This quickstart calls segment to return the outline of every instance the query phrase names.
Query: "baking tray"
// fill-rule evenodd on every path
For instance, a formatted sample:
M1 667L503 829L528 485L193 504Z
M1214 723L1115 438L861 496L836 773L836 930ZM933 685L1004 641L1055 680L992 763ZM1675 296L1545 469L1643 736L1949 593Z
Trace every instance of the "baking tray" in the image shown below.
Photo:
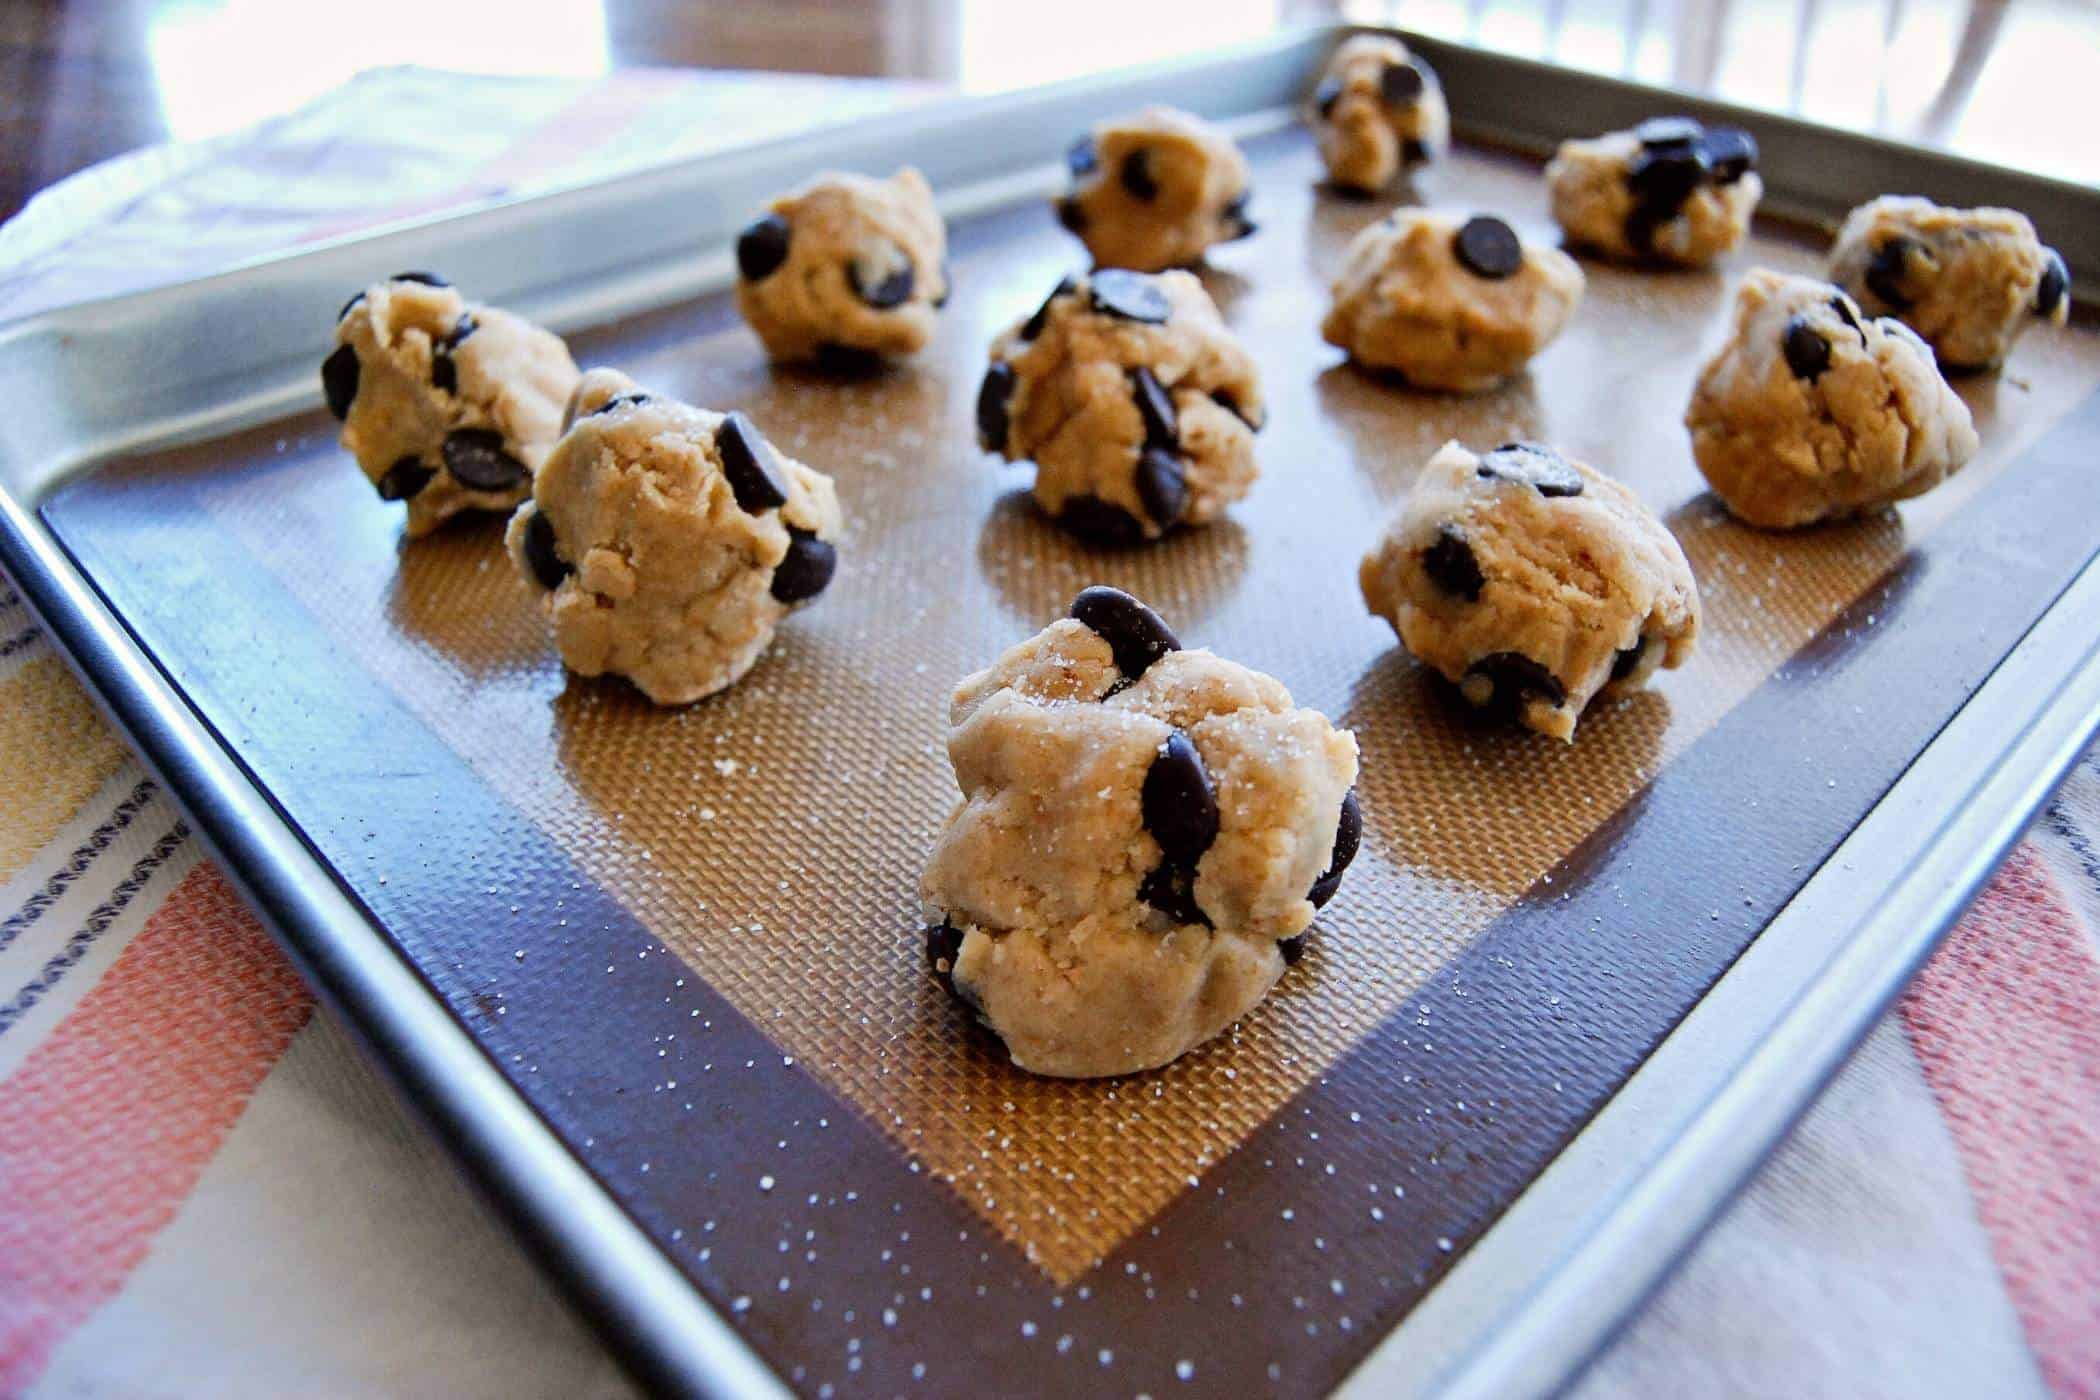
M0 330L0 560L292 954L641 1379L664 1391L1532 1393L1563 1383L1719 1208L1934 944L2096 726L2100 342L2084 327L2032 332L2003 378L1962 382L1987 444L1976 465L1898 515L1781 538L1734 527L1701 492L1676 420L1740 266L1813 267L1814 232L1777 219L1721 274L1637 274L1596 266L1574 327L1514 386L1473 400L1404 394L1343 368L1315 336L1325 279L1350 234L1383 211L1315 191L1316 157L1290 112L1341 31L1319 29L1189 61L878 119L268 261L192 285L61 311ZM967 1030L920 969L915 878L952 789L938 728L948 686L1101 580L1149 597L1189 640L1273 672L1361 739L1366 847L1297 969L1231 1036L1152 1076L1082 1085L1028 1079ZM335 448L313 371L342 290L403 266L427 266L570 333L579 359L756 419L789 451L836 474L851 522L839 581L736 690L686 711L654 711L617 684L564 678L488 522L411 544ZM1205 279L1260 361L1270 406L1262 483L1228 523L1131 554L1086 551L1031 516L1017 476L970 446L970 408L987 341L1077 258L1042 208L1072 130L1138 101L1169 101L1234 124L1254 161L1264 232L1219 254ZM1671 521L1701 577L1709 629L1695 662L1644 696L1589 716L1572 748L1471 724L1360 608L1353 562L1437 443L1543 436L1623 477ZM1469 144L1417 194L1547 231L1535 156L1559 137L1674 108L1757 130L1778 215L1820 220L1883 188L2027 207L2090 286L2100 205L2093 192L1426 40ZM768 193L824 166L880 171L909 160L929 173L950 218L958 291L926 356L882 378L841 382L765 366L728 304L729 240Z

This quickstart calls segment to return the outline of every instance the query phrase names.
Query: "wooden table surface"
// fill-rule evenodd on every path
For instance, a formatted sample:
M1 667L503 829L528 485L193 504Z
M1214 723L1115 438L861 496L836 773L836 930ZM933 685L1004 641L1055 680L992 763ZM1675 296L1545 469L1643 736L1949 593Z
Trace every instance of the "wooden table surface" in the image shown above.
M2091 139L2092 100L2077 69L2100 50L2100 6L2089 0L1404 0L1149 0L1066 0L1039 9L1010 0L773 0L760 4L696 0L372 0L354 6L283 0L6 0L0 7L0 219L15 212L31 193L91 163L152 142L207 137L288 109L367 67L395 63L470 70L594 74L630 65L714 66L925 78L976 91L1007 87L1214 46L1294 23L1333 17L1396 21L1425 32L1933 144L2086 183L2100 183L2100 143Z

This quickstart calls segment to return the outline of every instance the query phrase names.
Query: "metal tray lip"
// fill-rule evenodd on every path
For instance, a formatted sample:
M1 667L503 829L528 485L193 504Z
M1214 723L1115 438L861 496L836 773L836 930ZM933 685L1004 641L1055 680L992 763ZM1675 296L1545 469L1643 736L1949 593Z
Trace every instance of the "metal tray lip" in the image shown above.
M32 509L0 490L0 558L105 711L165 777L215 854L308 974L549 1266L560 1275L613 1345L652 1386L696 1393L778 1393L779 1379L688 1283L459 1027L190 705ZM1483 1348L1461 1354L1457 1369L1399 1378L1411 1388L1473 1393L1490 1376L1518 1390L1547 1389L1567 1377L1671 1263L1668 1248L1651 1247L1617 1286L1548 1317L1536 1306L1571 1257L1535 1258L1542 1288L1517 1294L1511 1307L1528 1322L1496 1340L1501 1314L1475 1326ZM1691 1237L1707 1218L1695 1213L1644 1236L1643 1221L1663 1204L1639 1190L1663 1164L1693 1176L1700 1198L1718 1208L1836 1063L1835 1052L1796 1071L1777 1126L1752 1150L1728 1152L1708 1134L1687 1148L1692 1121L1672 1126L1676 1157L1642 1162L1609 1219L1582 1218L1578 1241L1616 1240L1621 1248ZM1344 1384L1397 1378L1369 1368L1403 1337L1410 1346L1441 1299L1459 1298L1467 1264L1513 1234L1509 1225L1591 1133L1626 1116L1629 1091L1654 1062L1653 1056L1584 1132ZM2004 751L2039 764L2025 787L2002 806L1991 838L1970 852L1976 881L2077 748L2036 738L2041 718L2063 719L2061 684ZM1982 699L2015 664L2045 664L2035 635L2066 616L2067 590L1911 766L1905 781L1943 747L1962 720L1986 724ZM251 398L154 424L126 445L229 427L298 401L277 395ZM1940 921L1845 1008L1862 1033L1896 986L1951 923L1961 901L1955 898ZM552 194L452 217L528 217ZM1688 1027L1751 958L1747 953L1685 1022ZM194 283L115 300L198 292ZM5 327L58 323L78 307ZM1890 810L1894 790L1868 814L1868 823ZM81 445L83 457L106 454L106 441ZM2088 733L2100 710L2071 716ZM1167 66L1201 70L1209 60L1197 57ZM1307 39L1297 33L1275 43L1279 52ZM1796 911L1791 904L1751 949ZM1024 105L1032 91L994 95ZM1897 871L1890 891L1905 889L1906 871ZM2073 590L2094 583L2090 564ZM1335 25L1320 38L1365 27ZM1543 1331L1535 1350L1520 1347Z

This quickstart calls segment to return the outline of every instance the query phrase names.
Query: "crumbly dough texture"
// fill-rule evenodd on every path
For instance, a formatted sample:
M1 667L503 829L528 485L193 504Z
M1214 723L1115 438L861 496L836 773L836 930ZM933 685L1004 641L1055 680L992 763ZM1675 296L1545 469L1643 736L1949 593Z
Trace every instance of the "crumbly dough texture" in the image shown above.
M1083 241L1097 266L1152 272L1193 265L1214 245L1250 236L1256 227L1247 214L1251 194L1249 165L1231 138L1214 124L1177 109L1154 107L1098 124L1070 150L1071 190L1055 202L1059 220Z
M322 370L330 406L344 419L340 440L384 498L406 500L406 533L419 537L460 512L509 510L530 493L532 478L559 434L563 406L577 383L578 371L561 338L509 312L465 300L457 290L424 272L372 284L346 306L335 329L336 348Z
M1395 37L1365 34L1352 37L1336 49L1314 94L1310 119L1330 178L1343 189L1368 194L1383 190L1403 169L1442 158L1449 146L1449 113L1444 93L1435 72Z
M1348 247L1321 335L1364 366L1397 372L1416 387L1463 392L1489 390L1516 373L1561 331L1584 295L1585 277L1577 262L1558 249L1523 243L1520 264L1512 274L1496 278L1476 274L1457 256L1456 241L1464 222L1448 213L1404 208L1364 229Z
M1425 465L1400 511L1360 565L1359 582L1369 610L1391 623L1409 652L1453 683L1468 702L1502 711L1542 734L1568 741L1593 696L1627 693L1645 686L1658 666L1678 667L1693 650L1702 614L1690 566L1675 538L1629 489L1589 467L1534 444L1509 444L1482 456L1449 441ZM1534 484L1527 469L1535 469L1545 485Z
M1697 463L1717 496L1735 516L1753 525L1782 529L1865 513L1931 489L1967 463L1979 446L1969 410L1941 377L1929 346L1898 320L1864 318L1850 298L1828 283L1760 268L1750 271L1738 289L1730 336L1704 367L1695 385L1685 419Z
M885 181L850 173L828 173L771 202L768 214L745 231L738 243L737 307L774 359L812 362L839 352L896 358L916 353L927 344L950 290L945 230L925 178L907 166Z
M1169 650L1133 678L1120 668L1110 641L1080 621L1066 618L1012 649L954 691L948 748L963 798L937 839L922 882L923 898L945 918L946 947L929 942L935 973L1003 1039L1016 1066L1045 1076L1092 1077L1132 1073L1163 1065L1220 1033L1256 1005L1283 973L1316 912L1308 892L1354 850L1353 812L1358 750L1353 735L1294 702L1278 681L1201 650ZM1147 795L1149 774L1192 749L1215 794L1215 831L1183 885L1181 917L1147 898L1148 878L1172 862L1147 824L1174 818Z
M1228 328L1199 280L1183 270L1151 275L1106 270L1060 283L1038 313L1012 326L994 342L978 414L981 442L1009 459L1035 462L1034 499L1045 513L1080 535L1109 544L1157 538L1175 526L1209 524L1249 491L1258 473L1253 440L1265 412L1254 361ZM1131 310L1161 315L1157 322L1132 318Z
M578 386L568 428L538 474L532 499L520 507L507 529L507 547L525 578L540 587L564 665L579 675L622 674L658 705L682 705L721 690L743 677L770 643L779 620L828 584L843 523L831 478L772 451L741 416L718 414L644 391L615 370L593 370ZM766 456L781 504L740 503L750 478L737 472L739 442Z
M1545 170L1552 214L1571 244L1623 261L1652 261L1684 266L1704 266L1736 248L1746 235L1764 187L1754 168L1724 179L1710 169L1646 192L1636 189L1632 173L1647 149L1635 131L1616 131L1596 138L1564 140Z
M2040 242L2028 217L2005 208L1952 209L1918 197L1886 196L1854 209L1844 222L1829 258L1830 279L1856 299L1867 313L1899 317L1932 346L1942 367L1951 370L1988 370L2001 366L2019 336L2033 323L2064 324L2070 308L2068 272L2060 255Z

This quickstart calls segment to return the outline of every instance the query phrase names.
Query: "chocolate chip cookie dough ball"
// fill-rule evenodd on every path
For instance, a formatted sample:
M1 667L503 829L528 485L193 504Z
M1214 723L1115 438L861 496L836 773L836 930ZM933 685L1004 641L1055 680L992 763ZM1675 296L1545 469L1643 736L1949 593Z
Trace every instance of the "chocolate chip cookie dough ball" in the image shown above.
M996 339L977 403L978 436L985 449L1037 464L1033 497L1042 510L1070 532L1096 543L1126 545L1156 539L1178 525L1207 525L1248 492L1257 475L1253 438L1264 417L1255 366L1195 276L1179 270L1153 275L1106 269L1061 282L1038 311Z
M1968 409L1939 374L1930 348L1898 320L1864 318L1850 298L1826 282L1754 268L1738 289L1731 335L1704 367L1696 383L1685 419L1696 461L1716 494L1733 514L1751 525L1781 529L1865 513L1930 490L1966 463L1979 445Z
M1081 1078L1133 1073L1165 1064L1218 1034L1253 1007L1297 957L1316 910L1334 895L1359 842L1356 742L1317 712L1297 707L1278 681L1203 651L1184 650L1162 620L1130 595L1097 586L1080 594L1069 619L1057 622L960 684L950 706L949 752L963 799L939 835L922 881L923 898L943 916L927 933L933 972L1005 1042L1015 1065L1038 1074Z
M927 344L949 289L944 225L923 175L908 166L884 181L853 174L827 174L772 202L769 212L744 229L737 242L737 305L775 360L856 362L914 354Z
M443 279L427 272L406 272L361 291L341 309L335 333L336 347L321 367L327 406L342 423L341 441L384 500L407 502L407 534L420 537L463 511L510 510L530 492L533 474L558 436L563 405L579 375L561 338L494 306L469 303Z
M1072 180L1070 192L1055 203L1059 221L1085 243L1097 266L1153 272L1192 265L1213 245L1250 236L1257 226L1246 216L1251 195L1248 163L1230 137L1211 123L1176 109L1157 107L1101 123L1072 146L1067 157Z
M1999 208L1956 209L1921 198L1888 196L1854 209L1843 224L1829 259L1830 277L1870 314L1895 316L1910 326L1933 348L1943 369L1977 372L2000 367L2022 331L2035 322L2064 325L2070 306L2068 269L2059 253L2041 244L2029 219L2014 210Z
M571 407L571 424L541 468L531 500L519 508L507 532L508 551L527 580L541 590L564 664L579 675L622 674L659 705L680 705L717 692L743 677L771 641L780 618L822 592L833 576L841 517L831 478L778 454L742 413L718 414L644 391L618 372L597 370L583 377Z
M1395 37L1359 34L1338 47L1312 96L1313 124L1323 160L1333 183L1343 190L1369 195L1383 189L1404 169L1441 158L1449 146L1449 114L1442 88L1433 70Z
M1748 132L1732 127L1705 127L1691 118L1661 116L1632 129L1591 139L1563 141L1546 171L1553 215L1571 243L1618 259L1703 266L1736 247L1746 233L1763 188L1756 170L1758 147Z
M1575 261L1559 250L1524 244L1506 222L1485 214L1464 220L1429 210L1403 209L1361 231L1350 245L1321 331L1324 338L1367 367L1395 372L1420 388L1467 392L1491 389L1516 372L1559 333L1581 300L1586 279Z
M1538 443L1510 443L1478 455L1450 441L1423 468L1401 510L1360 566L1359 582L1369 610L1391 623L1409 652L1457 686L1464 699L1567 742L1591 698L1641 689L1659 666L1677 667L1690 655L1700 623L1700 603L1692 572L1675 538L1628 488Z

